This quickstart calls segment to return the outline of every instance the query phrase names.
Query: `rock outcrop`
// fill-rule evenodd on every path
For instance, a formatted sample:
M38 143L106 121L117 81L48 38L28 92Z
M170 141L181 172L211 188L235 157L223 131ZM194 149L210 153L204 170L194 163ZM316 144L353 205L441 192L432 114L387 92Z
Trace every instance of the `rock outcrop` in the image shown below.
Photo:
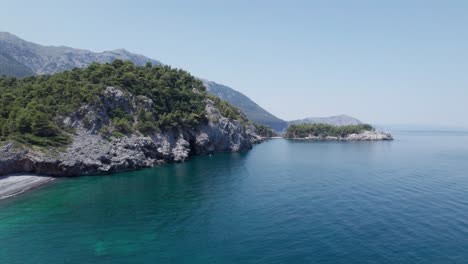
M0 148L0 175L15 173L35 173L53 176L71 176L104 174L121 171L151 167L166 162L183 162L193 155L200 155L223 152L234 152L247 150L252 148L253 144L261 142L261 138L256 134L254 126L250 124L243 124L236 120L231 120L221 115L212 100L205 98L207 122L192 129L175 129L164 131L156 131L148 136L137 132L119 137L105 137L100 131L103 127L111 125L111 121L105 109L122 109L128 113L133 114L142 109L151 108L152 100L143 96L134 96L116 87L107 87L101 97L102 106L98 107L86 105L82 106L78 112L63 118L64 125L74 130L72 137L72 143L64 149L28 147L12 141L4 143Z

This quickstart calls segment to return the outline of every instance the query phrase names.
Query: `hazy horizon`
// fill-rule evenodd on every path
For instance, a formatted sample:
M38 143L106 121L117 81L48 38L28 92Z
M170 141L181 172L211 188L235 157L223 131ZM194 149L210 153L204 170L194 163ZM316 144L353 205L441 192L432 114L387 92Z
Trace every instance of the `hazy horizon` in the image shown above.
M122 48L186 70L199 77L227 85L244 94L273 114L286 120L345 114L373 124L395 124L432 125L467 128L468 122L466 118L468 53L467 2L452 1L441 4L426 1L379 3L360 1L351 4L343 1L339 8L328 6L326 2L297 1L288 5L269 1L252 3L245 1L227 4L208 1L194 3L177 1L166 3L150 1L119 1L81 2L79 6L71 2L49 0L38 3L28 3L28 9L20 2L6 4L0 17L0 31L9 32L29 41L44 45L64 46L100 51Z

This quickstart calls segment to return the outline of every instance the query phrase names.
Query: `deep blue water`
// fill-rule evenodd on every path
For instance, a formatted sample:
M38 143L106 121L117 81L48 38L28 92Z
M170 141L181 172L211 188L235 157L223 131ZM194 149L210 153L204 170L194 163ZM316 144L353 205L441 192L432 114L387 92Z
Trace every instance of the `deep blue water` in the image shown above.
M271 263L468 263L468 134L454 133L396 133L394 142L302 142L277 139L258 145L251 152L198 157L184 164L171 164L147 170L104 176L63 179L20 196L0 201L0 263Z

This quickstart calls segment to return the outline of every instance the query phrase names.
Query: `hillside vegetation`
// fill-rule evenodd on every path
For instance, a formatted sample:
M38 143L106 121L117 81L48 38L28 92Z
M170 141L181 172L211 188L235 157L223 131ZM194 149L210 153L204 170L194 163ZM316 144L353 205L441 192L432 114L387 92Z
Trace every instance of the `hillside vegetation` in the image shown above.
M376 130L370 125L366 124L343 126L335 126L327 124L294 124L289 126L285 134L285 138L304 138L309 136L320 137L325 137L329 136L334 137L345 137L351 134L358 134L364 131L372 131Z
M108 86L118 87L136 98L142 97L150 99L152 103L149 111L142 110L137 113L130 113L124 109L104 109L112 120L111 127L102 127L101 133L113 133L117 135L136 133L145 134L173 128L192 128L207 122L205 113L206 99L212 99L223 116L243 122L249 122L246 118L238 109L215 97L207 94L202 82L185 71L161 65L154 66L149 63L145 66L137 66L130 62L116 60L112 63L101 64L93 63L86 68L77 68L57 74L28 77L21 79L10 77L0 77L0 140L10 139L35 145L56 146L67 144L70 140L70 134L74 132L63 124L64 118L78 112L83 105L102 107L102 95Z

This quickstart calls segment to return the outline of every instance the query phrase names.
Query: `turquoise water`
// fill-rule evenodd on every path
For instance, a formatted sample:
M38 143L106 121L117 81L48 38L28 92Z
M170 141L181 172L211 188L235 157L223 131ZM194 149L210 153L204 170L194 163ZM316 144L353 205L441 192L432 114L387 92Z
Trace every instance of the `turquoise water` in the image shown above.
M184 164L171 164L147 170L104 176L63 179L20 196L0 201L0 263L274 263L468 263L468 134L444 133L398 133L394 142L359 142L351 143L329 142L299 142L277 139L258 145L251 152L198 157Z

